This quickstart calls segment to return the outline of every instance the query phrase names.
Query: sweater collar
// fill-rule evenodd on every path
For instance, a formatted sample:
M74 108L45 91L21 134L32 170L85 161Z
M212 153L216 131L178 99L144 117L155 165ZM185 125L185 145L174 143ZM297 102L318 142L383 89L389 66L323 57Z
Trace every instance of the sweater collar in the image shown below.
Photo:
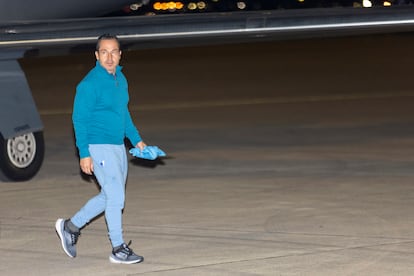
M109 73L108 72L99 62L100 61L96 61L96 68L100 71L98 72L105 73L108 75L113 75ZM120 71L121 73L122 67L123 66L118 65L116 66L115 75L119 73Z

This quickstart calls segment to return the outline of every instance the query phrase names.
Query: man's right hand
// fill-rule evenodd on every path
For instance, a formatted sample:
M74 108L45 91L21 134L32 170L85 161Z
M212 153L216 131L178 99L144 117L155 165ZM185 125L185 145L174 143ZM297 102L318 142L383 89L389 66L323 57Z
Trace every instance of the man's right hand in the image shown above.
M87 174L88 175L92 175L93 173L93 162L91 157L80 158L80 167L83 173Z

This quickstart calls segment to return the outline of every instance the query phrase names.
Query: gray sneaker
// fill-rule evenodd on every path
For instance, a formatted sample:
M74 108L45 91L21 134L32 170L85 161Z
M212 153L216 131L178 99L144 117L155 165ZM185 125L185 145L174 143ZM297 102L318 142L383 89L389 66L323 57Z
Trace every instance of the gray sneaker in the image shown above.
M109 257L109 259L111 263L125 264L133 264L142 262L144 259L143 257L135 254L129 247L129 246L131 242L130 241L128 245L124 243L124 244L113 249L112 253Z
M55 228L58 235L61 241L61 244L64 251L68 256L72 258L76 257L76 245L80 232L72 232L68 229L65 226L66 222L64 219L60 218L56 221L55 226Z

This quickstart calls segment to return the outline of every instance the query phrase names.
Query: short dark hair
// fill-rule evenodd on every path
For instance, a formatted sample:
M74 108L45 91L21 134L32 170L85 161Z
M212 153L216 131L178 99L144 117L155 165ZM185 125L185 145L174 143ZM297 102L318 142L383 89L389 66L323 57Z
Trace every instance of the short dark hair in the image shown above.
M116 35L105 33L107 34L101 34L103 35L99 36L96 44L96 51L99 51L101 41L104 40L117 40L115 41L119 44L118 45L120 49L121 47L118 37Z

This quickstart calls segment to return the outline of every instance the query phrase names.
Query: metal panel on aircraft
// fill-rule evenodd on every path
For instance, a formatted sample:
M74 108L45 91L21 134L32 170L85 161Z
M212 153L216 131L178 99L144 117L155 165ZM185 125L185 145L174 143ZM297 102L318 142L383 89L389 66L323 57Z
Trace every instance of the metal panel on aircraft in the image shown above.
M13 58L13 54L9 54L13 59L0 59L0 112L0 132L4 138L9 138L26 133L38 131L44 129L25 76L17 60Z

